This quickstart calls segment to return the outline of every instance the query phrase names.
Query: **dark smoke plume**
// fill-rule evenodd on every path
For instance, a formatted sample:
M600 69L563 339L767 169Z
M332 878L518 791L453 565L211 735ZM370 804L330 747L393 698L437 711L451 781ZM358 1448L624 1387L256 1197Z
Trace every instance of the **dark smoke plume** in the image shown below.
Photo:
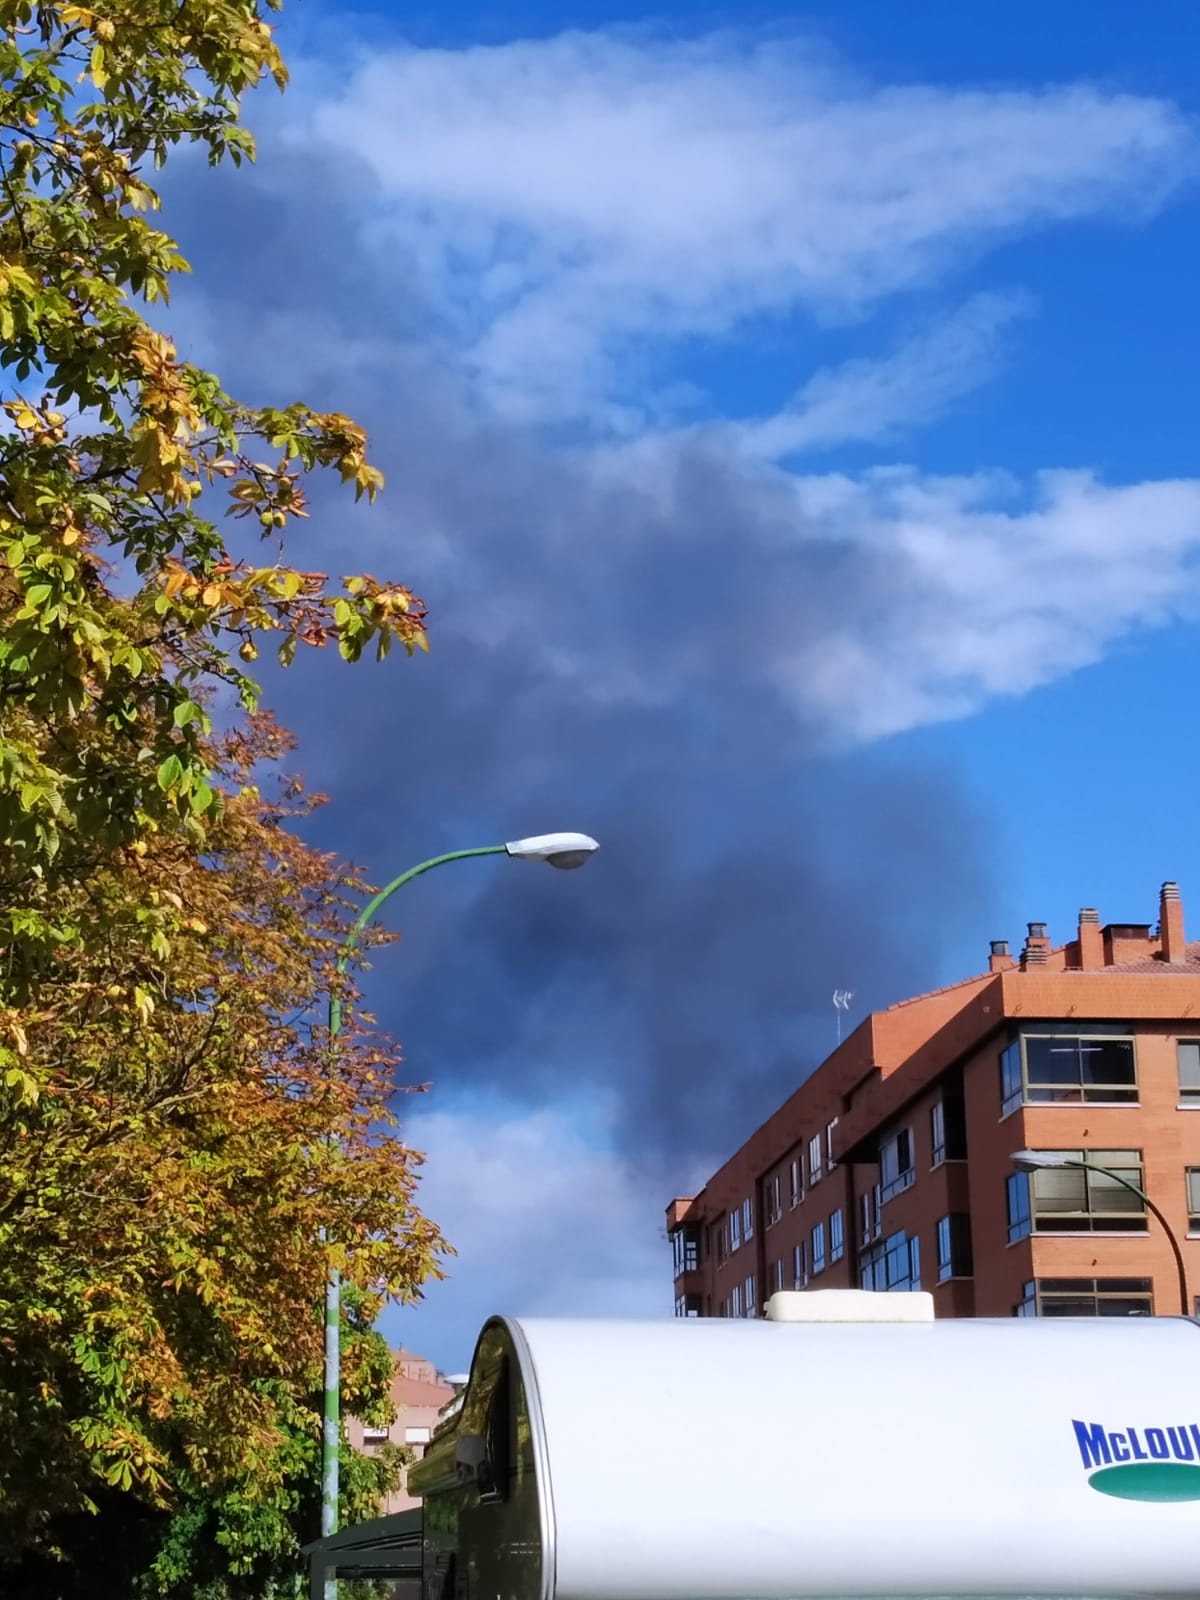
M596 834L602 854L575 875L504 861L455 866L410 888L390 916L404 943L381 954L367 990L371 1006L405 1044L404 1078L455 1089L499 1089L532 1102L585 1093L611 1099L630 1155L681 1165L699 1152L727 1152L833 1045L832 990L853 988L856 1013L935 983L940 948L978 921L985 889L972 807L945 772L918 771L884 755L830 754L827 735L773 687L772 661L796 637L819 641L833 618L865 632L917 600L905 570L848 547L798 538L787 489L701 439L664 459L653 496L612 473L601 483L582 454L476 414L439 349L440 326L400 251L367 248L361 227L373 200L368 177L311 149L226 179L186 168L173 180L166 222L180 231L201 289L177 295L181 347L215 363L234 392L284 399L301 390L369 425L389 490L367 517L348 511L348 498L319 491L295 559L341 572L366 568L410 581L431 605L433 648L430 659L353 668L315 657L269 679L269 699L302 739L302 767L334 800L318 821L319 842L361 862L377 881L438 850L564 827Z

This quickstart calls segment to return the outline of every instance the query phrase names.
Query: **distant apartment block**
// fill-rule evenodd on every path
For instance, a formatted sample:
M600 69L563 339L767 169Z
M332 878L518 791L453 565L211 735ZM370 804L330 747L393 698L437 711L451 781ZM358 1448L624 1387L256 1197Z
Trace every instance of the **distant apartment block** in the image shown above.
M408 1445L417 1461L422 1457L442 1409L454 1398L455 1390L434 1364L423 1358L402 1350L397 1354L390 1394L397 1416L390 1427L374 1427L348 1416L346 1423L348 1441L354 1449L366 1454L376 1453L389 1443ZM388 1498L380 1508L380 1516L410 1509L422 1503L404 1487Z
M1074 939L1053 948L1045 924L1032 923L1018 957L1003 940L992 942L987 972L869 1015L693 1197L673 1199L667 1210L679 1316L755 1316L774 1290L834 1287L933 1291L937 1316L1173 1314L1181 1310L1178 1268L1166 1233L1134 1193L1109 1179L1078 1168L1015 1171L1014 1151L1058 1152L1119 1172L1157 1204L1183 1245L1190 1312L1200 1307L1200 943L1186 944L1180 890L1169 882L1161 890L1158 924L1102 923L1094 908L1081 910Z

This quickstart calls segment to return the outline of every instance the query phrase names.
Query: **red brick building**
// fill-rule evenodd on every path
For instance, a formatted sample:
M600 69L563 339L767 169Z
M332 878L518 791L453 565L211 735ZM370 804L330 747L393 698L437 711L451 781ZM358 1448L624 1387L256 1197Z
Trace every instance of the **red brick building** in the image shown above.
M756 1315L774 1289L846 1287L931 1290L938 1316L1174 1314L1181 1310L1179 1272L1167 1233L1134 1192L1081 1167L1019 1173L1011 1160L1016 1151L1052 1152L1118 1171L1157 1204L1182 1245L1189 1311L1200 1303L1200 943L1187 944L1178 887L1163 885L1157 924L1101 924L1095 909L1081 910L1075 938L1053 949L1044 924L1031 923L1019 958L995 940L986 973L869 1015L693 1197L673 1200L667 1210L678 1315Z

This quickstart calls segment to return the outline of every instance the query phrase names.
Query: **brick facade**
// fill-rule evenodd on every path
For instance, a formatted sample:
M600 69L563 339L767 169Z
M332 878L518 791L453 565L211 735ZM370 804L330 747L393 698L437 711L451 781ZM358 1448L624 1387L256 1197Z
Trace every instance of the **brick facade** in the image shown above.
M1161 891L1158 924L1102 924L1094 907L1082 910L1074 940L1053 948L1044 924L1032 923L1019 957L994 940L986 973L868 1016L693 1197L672 1200L666 1222L674 1247L677 1312L682 1315L755 1315L774 1288L907 1287L915 1281L934 1293L937 1316L1173 1313L1181 1310L1178 1267L1166 1231L1127 1189L1077 1168L1022 1177L1011 1159L1020 1150L1067 1153L1118 1169L1156 1202L1182 1245L1192 1311L1200 1283L1200 1079L1200 944L1186 944L1179 887L1169 882Z

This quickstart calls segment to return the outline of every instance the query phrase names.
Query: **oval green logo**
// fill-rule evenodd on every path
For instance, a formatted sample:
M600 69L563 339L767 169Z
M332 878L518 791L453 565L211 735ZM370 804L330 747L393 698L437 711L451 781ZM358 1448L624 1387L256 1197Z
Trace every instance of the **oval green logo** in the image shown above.
M1147 1502L1171 1502L1200 1501L1200 1466L1176 1461L1159 1461L1114 1465L1095 1472L1089 1479L1089 1485L1101 1493L1124 1500Z

